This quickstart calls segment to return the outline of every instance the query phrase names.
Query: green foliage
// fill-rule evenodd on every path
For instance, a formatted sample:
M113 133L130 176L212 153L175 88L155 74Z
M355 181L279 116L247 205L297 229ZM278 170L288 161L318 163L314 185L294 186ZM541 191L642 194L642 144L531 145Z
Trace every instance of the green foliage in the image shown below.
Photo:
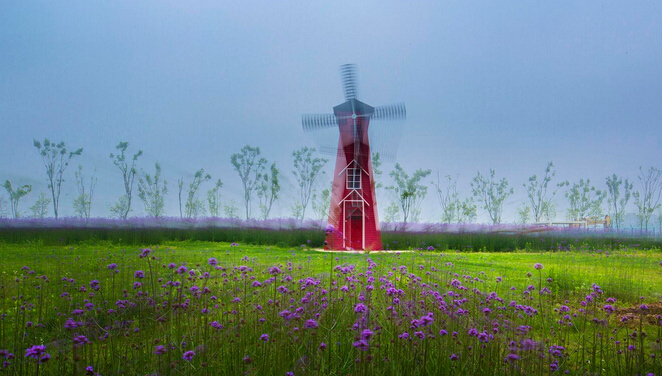
M303 220L305 216L305 212L313 191L313 186L317 177L320 173L322 168L329 160L322 158L313 158L313 153L317 150L314 148L302 147L301 149L293 151L292 155L294 159L294 169L292 172L296 179L299 190L299 200L296 205L301 205L301 210L295 214L301 214L297 217L301 220Z
M262 220L266 220L269 216L274 201L279 198L278 194L280 191L281 187L279 183L279 170L274 162L271 164L269 173L262 174L257 189L257 194L259 201L259 206Z
M395 184L385 188L395 193L396 197L398 198L403 217L403 222L406 223L410 215L415 219L420 211L420 206L427 193L427 187L419 182L430 174L431 170L426 170L418 169L410 177L397 162L395 168L389 175L395 180Z
M579 183L575 183L565 192L565 196L567 199L570 206L567 212L568 219L576 221L589 217L598 217L603 215L603 210L602 205L607 193L597 189L590 184L590 179L580 179Z
M188 218L197 218L197 217L205 214L205 210L204 203L197 196L197 192L201 184L211 179L211 174L204 174L204 170L202 168L195 172L193 180L189 184L187 192L187 197L185 207L185 216Z
M245 145L239 153L232 154L231 159L231 163L235 171L239 174L244 190L245 218L249 220L251 212L251 203L253 191L257 189L264 170L268 162L265 158L259 158L260 154L260 147L252 147L249 145Z
M531 208L526 205L523 207L518 208L519 223L524 224L528 223L530 221L531 217Z
M641 166L638 178L641 183L641 191L637 191L633 193L638 211L637 215L641 229L648 230L648 226L652 215L655 210L661 206L660 201L662 194L662 170L652 167L645 173Z
M632 195L633 184L626 179L624 185L622 179L615 174L613 176L605 178L608 189L608 204L612 220L618 230L622 224L626 206ZM623 193L623 197L621 198L620 186L623 186L624 191Z
M321 192L319 198L316 193L313 193L312 203L312 207L314 212L318 220L324 220L328 218L330 205L331 191L328 187Z
M6 209L7 204L5 196L1 195L0 196L0 218L4 218L4 216L6 215L7 207Z
M73 152L68 152L64 142L62 141L56 144L49 141L49 139L45 138L43 144L35 139L33 141L33 145L38 151L41 157L45 167L48 181L48 187L51 191L55 218L58 218L59 212L59 202L61 191L62 182L64 181L63 175L71 160L73 158L82 154L84 148L80 148Z
M132 210L129 205L129 200L126 195L121 195L118 199L116 203L110 208L112 218L122 219L123 220L127 218L129 212L133 211Z
M371 157L373 172L373 177L375 184L375 189L377 189L383 187L383 185L381 181L379 181L383 172L381 169L381 167L383 163L381 160L380 153L378 152L374 152Z
M221 212L222 208L221 199L221 195L219 191L223 184L220 177L215 184L213 188L207 191L207 199L209 210L210 216L215 217L220 217Z
M469 223L474 222L477 216L475 203L472 197L467 197L461 201L457 190L457 182L452 179L450 175L445 176L446 183L445 187L442 187L438 173L437 182L430 182L436 188L441 210L441 218L443 223Z
M490 176L489 180L482 176L479 171L471 183L472 191L475 198L483 205L483 209L487 211L493 224L499 224L501 221L501 217L503 204L507 197L513 194L513 189L509 188L509 184L506 178L502 178L498 183L495 179L495 170L490 168Z
M142 170L142 175L139 179L138 186L138 195L144 205L146 214L150 217L155 218L159 218L163 216L165 211L164 206L165 197L168 193L166 180L161 181L161 167L158 161L155 165L155 172L153 176Z
M15 189L12 186L11 182L7 179L3 186L6 190L9 196L11 211L13 218L20 218L19 205L20 199L30 193L32 189L32 185L24 185Z
M130 166L126 159L126 151L129 145L129 142L119 142L116 148L119 153L115 154L111 153L110 157L121 172L125 191L124 199L120 198L118 202L119 205L113 206L117 210L124 210L121 212L114 212L114 214L119 216L122 219L126 219L131 209L133 183L137 172L135 165L138 158L144 153L140 150L133 155Z
M32 218L41 219L45 218L48 214L48 208L51 202L51 199L44 192L40 192L40 193L34 205L29 208L32 214Z
M238 208L233 198L228 202L227 200L223 207L224 211L224 214L226 218L232 218L237 219L239 218L238 213Z
M90 217L91 208L94 191L97 181L94 173L90 179L90 184L88 185L86 190L82 166L80 164L75 174L78 192L78 196L74 199L73 206L75 215L81 218L89 219ZM96 167L95 172L96 174Z
M529 211L533 210L533 218L535 222L540 222L544 217L548 220L553 219L552 212L556 212L554 209L555 205L552 200L561 187L568 185L567 181L557 184L557 188L548 196L549 192L548 193L549 184L556 175L556 170L551 171L554 166L551 160L546 167L545 174L540 182L539 182L536 174L532 175L529 179L529 184L522 184L526 189L529 200Z
M384 221L390 223L392 223L398 221L399 217L399 210L400 210L396 202L391 202L391 204L385 208L385 216Z

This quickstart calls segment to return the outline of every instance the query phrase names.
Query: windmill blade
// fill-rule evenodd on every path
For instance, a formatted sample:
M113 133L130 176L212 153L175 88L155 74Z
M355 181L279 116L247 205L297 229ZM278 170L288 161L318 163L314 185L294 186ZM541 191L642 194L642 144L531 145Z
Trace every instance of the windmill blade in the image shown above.
M347 100L355 99L358 95L356 65L352 64L345 64L340 67L343 90L346 101Z
M406 109L404 103L399 103L390 105L375 107L374 113L372 114L371 119L376 120L389 120L406 119Z
M333 114L304 114L302 117L302 125L304 130L308 131L336 126L337 126L337 117Z

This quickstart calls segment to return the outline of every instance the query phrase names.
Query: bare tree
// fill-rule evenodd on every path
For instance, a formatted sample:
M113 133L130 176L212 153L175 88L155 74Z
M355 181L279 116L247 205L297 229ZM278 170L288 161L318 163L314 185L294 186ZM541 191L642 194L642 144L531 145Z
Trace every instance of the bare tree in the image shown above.
M300 218L302 221L305 217L305 212L313 191L313 186L317 177L321 172L322 167L329 161L323 158L313 158L312 155L316 150L315 148L302 147L301 149L293 151L292 155L294 159L294 164L295 170L292 171L295 177L299 187L299 199L298 203L301 207L300 214Z
M633 184L626 179L623 185L623 180L613 173L613 176L605 178L608 189L608 202L612 219L618 230L622 224L626 206L632 195ZM623 197L621 197L620 187L623 186L624 192Z
M116 148L118 150L118 154L110 153L110 158L113 159L113 163L119 168L122 173L123 182L125 190L124 199L120 198L117 203L114 211L118 214L121 219L126 219L131 209L133 182L137 173L135 165L136 161L143 153L141 150L134 154L130 166L126 159L126 151L129 145L129 142L119 142Z
M427 187L419 182L432 173L430 169L426 170L418 169L410 177L397 162L395 168L389 175L394 179L395 184L387 187L385 189L393 191L397 198L398 198L403 217L403 222L406 224L410 216L416 220L420 212L420 205L427 193Z
M235 171L239 174L244 190L244 198L246 219L250 218L252 194L257 187L263 171L268 161L264 158L259 158L260 152L259 147L252 147L246 144L239 153L232 154L231 159L231 163Z
M19 207L18 209L20 199L32 191L32 186L27 184L20 187L14 190L10 181L6 180L5 184L3 186L9 194L10 204L12 215L15 219L20 217Z
M567 212L568 219L577 221L589 217L601 216L603 213L602 203L606 197L606 192L597 189L590 184L590 179L580 179L579 183L575 183L565 192L565 196L568 200L570 207Z
M274 162L270 167L269 173L262 174L260 181L257 188L257 193L261 215L264 220L268 218L274 201L278 198L278 194L281 188L279 182L279 170Z
M75 214L80 218L90 219L91 207L95 186L97 182L96 173L96 167L94 173L90 179L90 183L86 193L85 180L82 165L78 165L78 169L75 174L78 192L78 196L74 200L73 205Z
M474 196L483 205L483 209L487 211L493 224L500 224L502 211L504 201L511 195L513 194L513 188L509 188L509 184L506 178L502 178L498 183L495 179L495 170L490 168L490 175L489 179L482 176L479 171L471 183L472 191Z
M660 201L662 194L662 170L652 167L646 173L640 166L640 173L638 176L642 186L641 191L637 191L633 193L635 200L635 204L638 208L638 217L640 225L640 229L644 230L648 230L648 226L652 215L655 210L661 206Z
M49 139L45 138L43 144L34 139L33 144L38 150L42 158L46 170L48 182L48 187L51 191L53 201L54 215L57 220L59 212L59 201L61 190L61 185L64 180L63 175L70 162L73 157L81 155L84 149L80 148L73 152L68 153L63 141L57 144L49 142Z
M553 210L554 204L552 200L561 187L568 185L568 181L557 184L556 189L550 194L548 190L550 181L556 176L556 170L551 170L554 167L553 162L550 161L547 166L543 177L539 182L536 174L530 176L528 184L522 184L526 189L529 200L530 209L528 214L532 209L534 222L540 222L543 216L550 217L549 213Z
M166 180L161 181L161 167L158 161L155 165L155 171L154 175L151 175L142 170L142 175L139 179L138 186L138 195L144 205L146 214L150 217L155 218L159 218L164 215L165 197L168 193Z

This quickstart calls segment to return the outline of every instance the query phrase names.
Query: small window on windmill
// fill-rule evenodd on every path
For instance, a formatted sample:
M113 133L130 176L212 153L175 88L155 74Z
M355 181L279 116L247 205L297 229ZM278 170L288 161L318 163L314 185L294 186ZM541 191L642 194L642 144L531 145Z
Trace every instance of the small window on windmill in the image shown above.
M349 168L347 169L346 178L347 183L346 185L347 189L360 189L361 187L361 180L360 169L358 168Z

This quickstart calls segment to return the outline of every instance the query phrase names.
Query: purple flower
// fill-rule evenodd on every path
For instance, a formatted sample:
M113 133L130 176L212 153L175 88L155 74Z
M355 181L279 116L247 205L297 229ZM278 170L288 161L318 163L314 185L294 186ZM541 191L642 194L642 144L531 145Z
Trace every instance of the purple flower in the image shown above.
M540 270L543 269L543 265L540 263L536 263L534 266L534 267L536 270Z
M99 281L95 279L90 282L90 287L96 291L98 291L100 287Z
M27 349L26 350L25 357L30 357L36 359L37 359L43 354L44 354L46 347L43 345L34 345Z
M87 344L91 343L86 336L82 335L81 335L73 338L73 342L75 347L80 347L86 344Z
M269 341L269 336L267 334L263 334L260 336L260 340L266 343L267 342Z
M507 355L504 360L506 362L512 363L517 361L519 358L519 356L515 354L511 353Z
M355 306L355 312L358 313L362 313L366 311L367 311L367 307L364 304L360 303Z
M216 266L218 262L217 259L212 257L208 260L208 264L212 266Z
M319 325L317 321L312 319L305 321L304 327L307 329L314 329L318 328Z
M318 347L319 350L324 351L327 347L327 346L323 341Z
M362 351L367 351L369 348L367 341L362 339L353 343L353 346Z
M425 339L425 334L421 331L417 331L413 334L421 340Z
M374 332L369 329L364 329L361 334L361 339L365 340L369 340L374 334Z
M449 357L450 360L453 361L457 360L458 358L459 357L455 354L451 354Z
M144 272L141 270L139 270L134 273L134 278L144 278Z
M110 263L112 264L108 264L107 267L110 270L114 270L118 268L116 267L118 267L116 263Z
M86 370L86 375L92 375L92 376L94 375L94 371L92 366L88 366L84 369Z
M190 362L191 360L192 362L193 357L196 355L194 351L186 351L183 355L183 359Z
M167 348L164 346L158 345L160 346L156 346L154 350L154 354L159 355L165 354L167 352Z
M145 250L144 248L139 256L140 258L144 258L148 256L150 254L151 250L146 248Z

